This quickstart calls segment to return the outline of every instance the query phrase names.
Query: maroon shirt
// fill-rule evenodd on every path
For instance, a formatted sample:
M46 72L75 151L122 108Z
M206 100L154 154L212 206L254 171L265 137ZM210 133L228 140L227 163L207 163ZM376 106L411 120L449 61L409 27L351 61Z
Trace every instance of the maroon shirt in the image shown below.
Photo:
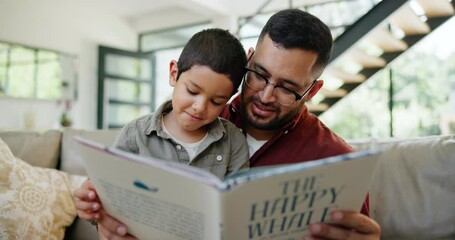
M347 153L355 151L353 148L322 123L317 117L309 112L307 108L304 108L300 115L296 117L293 121L286 125L280 132L276 134L250 157L250 167L265 166L292 163L305 162ZM231 121L239 128L243 130L243 121L241 113L240 97L238 95L232 102L224 108L220 116ZM368 203L368 195L362 208L362 213L369 216Z

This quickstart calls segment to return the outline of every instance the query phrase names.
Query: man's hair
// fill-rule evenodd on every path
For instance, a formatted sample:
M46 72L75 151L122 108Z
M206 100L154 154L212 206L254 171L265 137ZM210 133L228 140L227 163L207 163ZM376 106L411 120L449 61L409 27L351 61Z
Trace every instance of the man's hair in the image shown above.
M182 73L188 70L195 65L207 66L208 67L215 72L227 75L234 85L234 91L237 90L242 80L244 73L244 68L247 63L247 59L245 51L242 45L238 39L226 30L214 28L201 31L192 36L192 37L185 46L180 56L177 64L179 71L177 76L177 80Z
M264 37L268 34L272 41L279 46L289 49L296 48L316 52L318 55L314 71L314 72L318 78L328 63L331 54L333 42L332 36L329 28L318 18L304 11L297 9L286 9L278 12L271 17L263 28L259 37L258 44L262 41Z

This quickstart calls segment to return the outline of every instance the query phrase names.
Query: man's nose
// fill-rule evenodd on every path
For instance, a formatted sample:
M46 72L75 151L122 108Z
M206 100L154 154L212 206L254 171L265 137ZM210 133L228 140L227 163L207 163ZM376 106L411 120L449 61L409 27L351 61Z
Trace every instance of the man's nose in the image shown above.
M275 91L275 86L272 84L267 84L263 90L258 93L261 100L261 102L265 103L269 103L274 102L276 101L274 93Z

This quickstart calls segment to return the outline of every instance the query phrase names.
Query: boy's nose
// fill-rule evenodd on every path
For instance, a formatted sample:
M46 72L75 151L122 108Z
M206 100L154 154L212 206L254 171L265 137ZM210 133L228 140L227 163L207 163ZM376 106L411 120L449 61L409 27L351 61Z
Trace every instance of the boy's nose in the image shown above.
M201 100L197 100L196 102L195 100L192 106L192 107L195 111L196 112L203 112L205 107L205 103L204 102L206 101Z

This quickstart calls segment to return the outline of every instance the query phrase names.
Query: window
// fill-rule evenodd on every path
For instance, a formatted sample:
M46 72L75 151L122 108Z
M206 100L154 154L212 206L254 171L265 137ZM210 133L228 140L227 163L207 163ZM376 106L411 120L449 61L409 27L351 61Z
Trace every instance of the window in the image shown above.
M171 60L178 60L180 54L184 46L194 34L204 29L213 27L211 23L200 23L200 24L185 26L176 28L144 33L140 35L140 51L146 53L150 53L155 60L154 67L155 74L153 76L156 87L160 91L156 91L152 101L158 103L154 106L158 106L171 98L172 88L169 84L169 64Z
M22 98L30 98L54 100L63 98L67 99L71 99L75 97L75 93L74 88L77 77L75 69L76 57L71 55L53 51L28 47L21 45L0 42L0 95Z

